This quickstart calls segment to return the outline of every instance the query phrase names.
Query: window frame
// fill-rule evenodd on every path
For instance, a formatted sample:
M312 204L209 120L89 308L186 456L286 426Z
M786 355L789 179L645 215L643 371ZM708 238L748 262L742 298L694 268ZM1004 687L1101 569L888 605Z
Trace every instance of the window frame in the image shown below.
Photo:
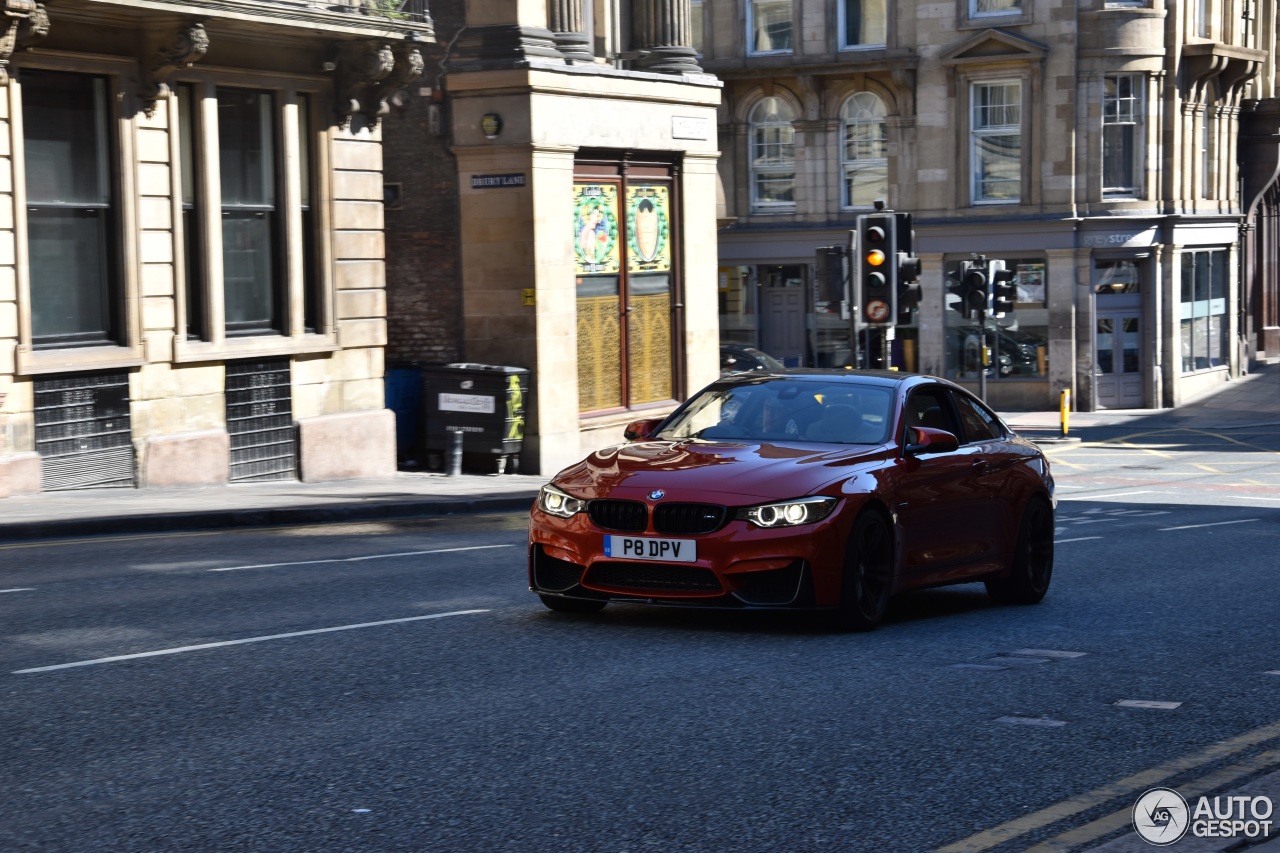
M14 75L2 96L6 98L10 123L14 221L13 226L17 297L18 338L15 356L16 373L31 375L70 371L137 367L145 362L139 276L138 216L135 133L133 115L137 110L130 83L136 74L136 62L100 57L78 57L74 63L52 56L31 54L23 60L23 68L102 77L106 80L110 186L113 192L114 245L110 250L115 277L116 327L112 341L64 347L33 346L28 208L21 74Z
M797 173L795 153L795 123L798 112L788 100L778 95L759 98L751 107L747 116L747 155L750 208L753 213L790 213L796 210L795 194ZM790 132L790 141L765 142L764 146L774 145L790 148L791 154L789 164L759 166L756 161L757 142L756 130L769 128L785 129ZM760 200L758 193L758 179L773 176L782 177L787 175L791 177L793 198L791 202ZM791 117L783 121L758 122L754 120L755 113L769 101L776 101L786 108Z
M788 55L793 54L795 50L796 18L794 2L790 0L746 0L746 20L745 43L747 56L765 56ZM789 15L788 19L790 27L789 46L785 48L763 49L757 49L756 28L756 6L763 2L770 2L780 6L785 5L789 7Z
M969 203L974 206L1016 205L1026 203L1027 187L1027 167L1026 144L1030 136L1027 129L1028 111L1026 107L1027 87L1023 77L1000 77L987 79L974 79L969 81L968 126L968 147ZM1018 182L1016 198L1000 198L981 195L980 189L982 182L979 171L981 148L979 140L999 136L1012 136L1010 129L1016 127L1018 139ZM980 126L978 118L981 107L978 95L979 89L1017 86L1017 96L1018 124ZM1013 104L1006 102L1000 106L1006 110Z
M189 84L197 95L198 137L195 141L201 232L193 242L205 257L203 288L192 288L186 280L184 242L187 237L181 230L181 193L174 191L176 327L181 331L187 327L188 301L195 296L206 319L203 339L191 339L180 333L175 340L174 362L332 351L338 349L329 186L331 133L321 120L317 106L328 102L328 82L320 79L252 74L229 74L192 70L180 75L167 102L172 113L177 107L177 87ZM217 122L217 93L220 88L271 93L274 141L272 156L277 210L283 211L277 229L278 243L271 261L278 268L280 280L272 297L280 302L278 328L257 333L237 334L228 330L225 312L219 129ZM173 186L178 188L181 177L181 143L176 132L170 134ZM308 154L303 156L298 104L306 99L311 143ZM310 196L309 210L304 210L304 167ZM177 130L177 117L169 125Z
M1221 247L1205 247L1181 251L1178 315L1179 368L1181 376L1229 368L1231 360L1231 276L1229 250ZM1207 348L1202 354L1197 352L1196 343L1200 340L1208 345L1216 337L1217 353L1211 357ZM1190 343L1190 352L1183 351L1185 342ZM1200 358L1207 362L1201 366L1196 363Z
M1102 145L1100 156L1102 193L1104 197L1139 198L1145 193L1146 145L1146 76L1140 73L1126 72L1105 75L1102 84ZM1107 128L1132 127L1129 149L1125 154L1129 168L1132 172L1133 182L1131 186L1109 186L1107 180ZM1130 93L1126 96L1119 95L1120 81L1127 81ZM1120 120L1124 102L1130 106L1128 120ZM1114 83L1117 92L1114 96L1108 94L1109 85ZM1115 119L1113 122L1111 105L1115 105Z
M841 0L838 4L837 28L838 50L843 51L874 50L886 48L889 41L892 16L890 12L894 0L882 0L884 40L877 42L864 41L855 43L846 41L849 7L854 4L864 7L868 0Z
M981 0L960 0L964 3L965 13L965 19L970 22L988 22L994 20L999 20L1003 23L1009 23L1008 19L1015 19L1026 18L1029 13L1030 0L1008 0L1017 4L1015 8L990 11L981 11L978 7Z
M884 98L874 92L864 90L849 94L840 105L839 146L841 173L841 210L863 210L872 208L874 202L866 204L855 204L850 197L849 188L849 173L863 169L874 169L883 170L884 182L884 192L876 196L891 201L889 197L888 106ZM875 158L848 158L848 131L851 124L879 125L881 132L881 143L884 149L884 156ZM856 117L850 118L847 114L850 105L863 95L874 98L882 112L877 121L863 121Z

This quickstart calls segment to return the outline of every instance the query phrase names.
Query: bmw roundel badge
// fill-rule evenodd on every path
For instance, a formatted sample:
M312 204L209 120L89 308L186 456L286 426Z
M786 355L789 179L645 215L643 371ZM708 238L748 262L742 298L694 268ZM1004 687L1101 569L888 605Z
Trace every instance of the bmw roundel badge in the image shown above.
M665 492L660 489L651 491L648 495L648 499L655 501L662 499L665 495Z

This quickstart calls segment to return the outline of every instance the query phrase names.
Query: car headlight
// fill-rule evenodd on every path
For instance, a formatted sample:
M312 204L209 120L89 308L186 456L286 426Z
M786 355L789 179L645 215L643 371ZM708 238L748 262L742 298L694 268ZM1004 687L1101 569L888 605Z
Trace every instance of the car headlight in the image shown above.
M808 497L739 509L735 518L748 521L761 528L770 528L794 526L812 523L822 520L833 510L839 500L829 497Z
M587 502L573 497L559 490L548 484L541 488L538 497L538 505L545 513L564 518L568 518L586 509Z

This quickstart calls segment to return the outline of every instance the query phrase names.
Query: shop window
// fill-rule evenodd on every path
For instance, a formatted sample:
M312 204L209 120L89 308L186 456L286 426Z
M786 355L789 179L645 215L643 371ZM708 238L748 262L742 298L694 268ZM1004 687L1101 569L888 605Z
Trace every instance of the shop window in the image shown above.
M577 307L579 410L586 413L669 401L675 397L674 373L676 336L672 322L676 272L672 242L676 229L671 180L625 179L620 176L615 180L581 180L574 185L574 236Z
M888 175L886 113L884 102L871 92L860 92L846 100L841 110L843 187L842 206L846 208L871 207L876 199L888 199Z
M111 166L114 156L108 85L105 77L24 68L21 84L23 119L32 344L36 349L122 343L120 273L116 250L119 240L117 217L118 192Z
M1227 253L1223 250L1186 252L1182 253L1180 321L1182 372L1188 373L1227 365L1228 344L1227 285Z
M759 211L789 211L795 208L795 180L796 174L793 120L796 114L783 98L769 97L761 100L751 111L749 120L751 201L753 209Z
M1046 291L1047 269L1044 259L1028 258L1005 258L1006 268L1014 272L1017 295L1014 311L1001 319L988 318L986 330L988 356L984 369L982 354L982 329L977 319L966 319L959 309L959 296L949 290L945 293L946 349L946 378L977 382L985 369L988 381L1021 380L1048 376L1048 316ZM946 275L949 280L958 281L961 258L954 258L946 262Z
M842 0L839 6L840 16L841 48L857 48L886 45L887 39L887 0Z
M972 88L971 157L972 198L975 203L1007 203L1020 201L1022 176L1022 87L1020 81L1000 81L974 84Z

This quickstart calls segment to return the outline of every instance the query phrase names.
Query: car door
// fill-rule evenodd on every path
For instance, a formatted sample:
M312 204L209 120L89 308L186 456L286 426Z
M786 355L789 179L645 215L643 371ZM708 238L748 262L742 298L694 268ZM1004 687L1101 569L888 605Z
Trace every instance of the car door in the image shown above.
M951 452L901 455L896 466L894 507L898 523L902 570L908 582L926 575L963 574L990 549L990 522L982 517L989 502L983 499L979 481L981 473L975 466L975 447L963 445ZM950 391L941 385L925 385L912 390L905 403L899 433L900 446L904 448L911 442L913 427L927 427L951 432L963 443L963 432Z
M1010 480L1013 468L1022 460L1008 442L1005 429L998 417L975 398L961 391L953 391L953 397L961 427L961 449L968 453L973 477L969 484L972 489L973 500L980 503L981 528L985 537L979 559L988 562L1000 561L1006 533L1010 528Z

